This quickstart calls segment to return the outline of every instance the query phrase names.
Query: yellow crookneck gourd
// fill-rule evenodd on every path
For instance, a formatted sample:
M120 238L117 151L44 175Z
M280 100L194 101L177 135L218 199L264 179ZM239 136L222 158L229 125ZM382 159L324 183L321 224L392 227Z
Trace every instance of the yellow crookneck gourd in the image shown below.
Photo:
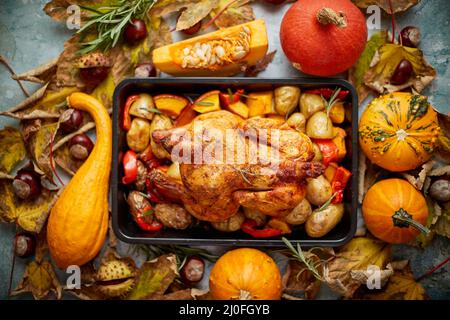
M70 107L88 112L92 117L96 125L96 144L87 160L79 169L65 188L51 211L47 228L47 237L50 253L59 268L66 268L70 265L82 265L93 259L99 252L105 240L108 227L108 200L109 180L111 167L112 145L112 129L111 120L105 107L97 100L91 96L83 93L73 93L67 98Z

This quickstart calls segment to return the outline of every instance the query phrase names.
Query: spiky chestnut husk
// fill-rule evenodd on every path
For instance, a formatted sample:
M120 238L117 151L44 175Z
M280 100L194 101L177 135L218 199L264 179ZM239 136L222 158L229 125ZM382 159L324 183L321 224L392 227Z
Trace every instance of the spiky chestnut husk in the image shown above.
M104 262L99 268L96 275L96 278L98 282L98 288L100 292L106 296L111 298L118 297L122 297L131 291L135 284L135 268L131 264L121 260L109 260L111 261ZM113 282L118 280L124 280L118 283ZM110 285L108 282L112 282Z
M109 67L111 66L111 62L109 58L109 57L102 53L98 52L92 52L94 53L89 53L82 56L77 60L76 64L78 68L82 69L86 68L103 67Z

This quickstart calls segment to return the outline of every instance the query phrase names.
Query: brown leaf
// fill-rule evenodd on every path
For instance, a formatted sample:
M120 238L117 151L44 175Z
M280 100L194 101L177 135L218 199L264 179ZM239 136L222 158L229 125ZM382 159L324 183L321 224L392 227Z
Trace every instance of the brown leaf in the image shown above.
M433 159L423 164L421 169L417 176L413 174L409 173L402 173L402 176L409 182L418 190L422 190L423 186L424 186L425 180L431 171L432 171L433 167L436 163Z
M9 174L15 166L25 158L26 154L26 150L25 145L20 132L17 128L10 127L6 127L2 130L0 130L0 150L2 150L0 154L0 171L3 171Z
M381 292L379 291L373 293L369 292L363 296L363 299L376 300L423 300L427 298L425 290L419 282L416 282L409 266L409 265L402 270L395 271L394 275L391 276L385 288L383 288Z
M173 253L167 255L163 255L149 262L145 262L139 271L138 278L136 285L129 295L127 297L128 300L146 300L153 299L164 294L167 289L177 276L178 275L176 257Z
M360 287L361 283L359 280L352 277L351 271L360 270L365 270L369 265L374 265L380 268L385 268L390 258L390 246L383 242L375 239L363 237L358 237L353 239L348 243L339 249L336 255L328 264L324 269L324 277L325 281L331 289L343 295L347 298L352 297L356 290Z
M315 298L321 286L321 282L315 278L313 274L309 271L305 265L301 262L293 260L289 262L289 273L283 293L288 295L293 296L298 298L311 300ZM314 255L316 260L321 261L318 257Z
M0 221L9 222L7 223L15 222L22 228L27 231L38 233L40 232L45 223L49 213L58 196L58 192L50 191L43 188L41 194L33 200L24 201L18 198L14 193L11 182L7 180L0 180Z
M437 153L439 157L444 161L442 162L450 163L450 118L441 114L440 113L438 117L440 129L440 134L438 138L438 142Z
M252 2L249 0L241 0L234 3L227 8L213 23L219 28L225 28L253 21L255 17L252 6L248 3ZM212 18L219 13L225 6L229 4L230 0L220 0L219 6L214 9L211 13Z
M392 11L391 11L389 3L389 1L385 0L352 0L352 2L356 4L358 7L362 8L366 8L370 6L371 5L376 5L382 8L385 12L389 14L394 13L402 12L407 10L413 6L415 6L421 0L392 0Z
M381 168L375 165L367 159L363 152L359 152L359 165L358 172L359 176L358 193L358 200L361 204L365 195L370 187L375 183L379 176L381 172Z
M15 80L21 80L39 83L42 84L49 83L52 79L56 71L56 66L58 59L53 59L48 62L24 73L11 76Z
M62 294L62 289L58 279L54 271L53 267L49 261L45 260L40 263L35 261L31 262L27 266L22 280L18 287L12 292L12 295L16 295L27 292L31 292L34 298L39 300L48 297L50 292L55 292L57 299L60 299Z
M272 61L273 60L276 53L276 49L266 55L263 59L259 60L255 65L251 66L246 65L242 67L242 71L243 71L245 76L248 77L256 77L260 72L264 71L267 67Z
M195 3L191 3L186 6L185 10L183 10L177 22L176 29L178 31L187 29L193 26L207 16L208 16L211 11L219 5L219 0L202 0Z
M48 84L46 84L24 100L15 106L11 108L4 112L0 112L0 116L6 113L11 113L19 111L28 107L34 104L43 97L46 91Z
M381 94L394 92L403 90L410 87L419 93L435 79L436 75L436 71L425 59L421 50L416 48L411 48L389 43L381 46L374 55L370 67L364 76L364 83L365 85ZM390 83L390 79L399 63L404 59L408 60L412 64L414 75L405 83L401 85L394 85Z
M91 13L87 10L83 9L83 7L88 7L94 9L98 9L105 6L114 5L119 2L116 0L52 0L47 3L43 9L45 13L56 21L66 23L68 16L67 8L71 5L75 4L80 6L81 10L81 16L82 20Z
M70 154L69 148L68 148L67 144L66 144L62 146L62 147L55 151L55 156L54 154L56 164L61 167L64 171L73 176L82 165L84 162L84 160L80 160L73 158Z

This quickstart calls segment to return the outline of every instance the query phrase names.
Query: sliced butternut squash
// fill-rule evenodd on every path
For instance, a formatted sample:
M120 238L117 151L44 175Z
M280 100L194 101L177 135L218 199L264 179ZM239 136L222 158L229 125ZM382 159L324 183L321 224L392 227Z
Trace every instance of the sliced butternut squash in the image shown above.
M249 94L247 100L247 105L249 109L249 116L251 117L259 115L272 114L276 113L274 106L273 92L271 90L266 92L258 92Z
M220 110L219 90L214 90L206 93L201 96L194 102L194 106L193 108L196 112L203 113L211 112Z
M267 52L268 44L267 33L264 20L256 20L251 22L218 30L214 32L192 38L169 45L158 48L153 51L153 62L155 66L163 72L177 76L228 76L240 73L242 64L252 65L263 58Z
M157 109L163 113L171 117L175 117L179 116L182 110L189 104L189 100L183 97L171 94L162 94L154 97L153 99Z

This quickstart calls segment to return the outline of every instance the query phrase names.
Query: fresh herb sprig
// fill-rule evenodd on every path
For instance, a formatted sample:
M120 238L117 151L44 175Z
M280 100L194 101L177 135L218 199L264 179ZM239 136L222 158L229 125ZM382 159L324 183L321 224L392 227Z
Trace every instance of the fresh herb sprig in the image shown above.
M106 7L101 7L96 9L84 6L81 8L92 13L88 16L87 21L77 33L84 37L88 36L92 31L96 31L97 35L95 39L91 41L81 43L82 47L79 51L80 54L88 53L97 50L101 50L105 51L116 46L127 24L134 18L138 18L142 19L156 2L156 0L119 0L118 4Z
M326 102L326 111L328 116L331 109L333 107L336 102L340 101L338 97L339 94L341 90L341 88L336 88L333 93L329 100L327 102L326 100L322 95L322 97Z
M284 237L283 236L282 240L285 244L289 250L293 259L303 263L305 266L311 273L315 278L321 281L325 281L324 280L317 267L321 265L321 263L320 259L315 259L315 260L305 255L301 248L300 244L297 244L297 248L294 247L292 243L288 242L290 241ZM311 252L306 252L310 254L311 256Z

